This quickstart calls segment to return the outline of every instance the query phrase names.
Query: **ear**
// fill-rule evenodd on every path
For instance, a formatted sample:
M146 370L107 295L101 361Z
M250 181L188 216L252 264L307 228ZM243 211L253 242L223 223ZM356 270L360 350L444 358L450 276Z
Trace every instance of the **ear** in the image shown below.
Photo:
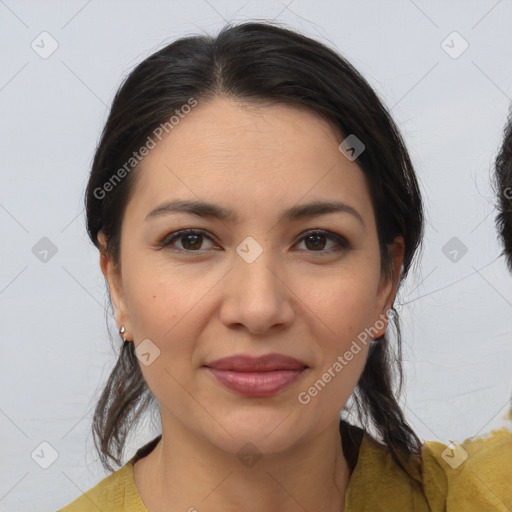
M402 236L397 236L391 245L389 245L389 254L391 259L389 272L383 272L381 277L377 294L376 311L374 322L375 327L384 325L378 331L375 338L379 338L385 334L389 322L390 310L394 302L400 281L402 267L403 263L405 244Z
M115 318L118 331L122 325L126 328L125 336L128 340L132 339L132 332L130 320L125 300L123 291L121 273L120 269L113 260L111 255L107 252L107 238L103 232L99 232L98 236L100 259L100 268L107 282L110 296L113 305Z

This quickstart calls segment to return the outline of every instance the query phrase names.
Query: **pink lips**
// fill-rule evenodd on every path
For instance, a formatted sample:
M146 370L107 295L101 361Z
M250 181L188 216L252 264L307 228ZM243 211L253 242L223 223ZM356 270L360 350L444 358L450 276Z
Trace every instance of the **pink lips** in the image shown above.
M273 395L291 385L306 370L307 365L294 358L280 354L269 354L259 357L255 357L244 355L237 355L220 359L205 365L210 372L226 387L245 396L261 397Z

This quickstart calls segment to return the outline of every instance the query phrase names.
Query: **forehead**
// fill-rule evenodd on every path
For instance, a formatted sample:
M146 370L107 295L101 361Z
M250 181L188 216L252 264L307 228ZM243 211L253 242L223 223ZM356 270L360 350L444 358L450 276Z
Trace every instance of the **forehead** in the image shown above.
M348 202L356 208L371 212L371 203L364 174L355 162L349 160L337 149L342 138L328 122L308 109L282 104L258 105L217 98L204 104L199 103L188 115L184 116L144 159L137 170L137 193L132 196L141 208L154 208L157 203L177 198L222 200L232 205L242 219L244 211L249 215L261 211L264 204L266 212L273 209L281 211L285 203L291 206L301 201L327 199Z
M280 156L288 159L296 153L299 145L302 153L308 152L315 144L334 145L335 150L339 142L340 134L335 134L333 126L314 112L304 107L280 103L274 104L256 104L220 98L216 98L205 103L201 103L172 130L163 142L162 146L173 147L180 146L180 151L191 160L207 157L203 152L197 152L198 148L212 151L212 157L235 158L241 160L248 160L256 154L262 160L270 158L279 160Z

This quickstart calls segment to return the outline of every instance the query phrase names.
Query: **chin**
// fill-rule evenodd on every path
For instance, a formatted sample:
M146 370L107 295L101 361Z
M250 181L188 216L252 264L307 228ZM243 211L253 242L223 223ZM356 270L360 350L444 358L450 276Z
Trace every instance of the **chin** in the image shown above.
M246 450L268 455L282 453L295 446L306 438L315 436L314 425L309 432L308 423L303 416L297 422L297 416L285 409L271 411L265 407L256 405L250 410L233 412L229 415L222 416L221 426L213 422L214 426L210 423L203 431L202 435L208 437L210 442L226 452L238 455L240 451Z
M258 457L263 455L267 456L281 454L294 447L300 440L289 432L284 432L280 434L272 434L266 437L259 432L253 429L244 429L244 432L237 431L232 437L226 436L220 439L211 440L218 448L228 453L235 455L240 459L249 456L253 456Z

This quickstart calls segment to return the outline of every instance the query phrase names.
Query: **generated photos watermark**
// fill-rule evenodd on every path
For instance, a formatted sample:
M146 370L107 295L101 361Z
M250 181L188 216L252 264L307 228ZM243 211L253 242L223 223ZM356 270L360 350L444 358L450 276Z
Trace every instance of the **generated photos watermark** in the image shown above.
M138 150L133 152L131 157L100 187L94 189L93 194L96 199L101 200L110 192L148 155L150 151L156 147L157 143L156 139L160 141L188 114L190 113L193 107L197 106L198 102L193 98L189 98L188 102L175 111L175 115L173 115L166 121L153 130L152 135L148 136L146 141Z
M317 396L320 391L324 389L327 384L348 365L351 360L362 350L361 344L365 346L385 327L389 319L393 317L395 313L400 307L398 305L395 310L391 309L387 310L385 314L381 314L379 318L372 327L366 328L357 336L357 340L353 340L351 346L343 355L339 355L334 363L322 374L321 378L317 379L314 384L305 391L301 391L298 395L298 400L301 404L305 405L309 403L313 397Z

